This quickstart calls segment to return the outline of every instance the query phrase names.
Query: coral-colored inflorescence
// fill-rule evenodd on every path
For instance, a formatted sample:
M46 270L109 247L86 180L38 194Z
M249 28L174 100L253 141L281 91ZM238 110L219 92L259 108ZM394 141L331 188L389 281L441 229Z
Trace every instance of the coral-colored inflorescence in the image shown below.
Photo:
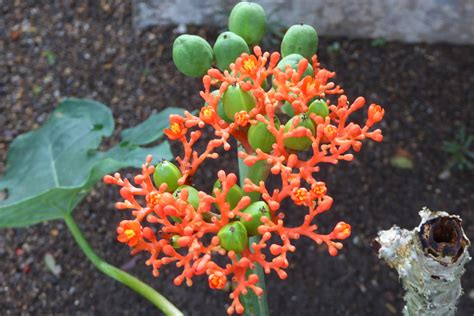
M303 58L296 71L288 67L284 72L276 67L280 57L279 53L263 53L257 45L253 55L242 54L231 67L231 72L212 69L203 77L204 89L200 94L206 103L197 116L185 111L184 116L170 115L170 127L164 130L169 139L181 141L184 149L183 155L176 158L183 176L178 180L179 185L190 184L191 179L205 159L218 159L217 149L222 147L226 151L232 148L229 139L231 135L243 146L238 156L250 167L260 161L266 163L271 173L281 178L281 186L270 191L263 180L254 184L249 178L245 179L244 192L259 192L262 199L269 205L271 218L262 217L263 224L257 228L261 238L239 254L222 249L217 234L221 228L238 217L246 216L241 211L252 202L250 197L244 196L232 210L226 200L226 196L230 189L237 181L237 176L220 170L217 174L223 188L214 190L213 194L199 192L199 205L196 210L188 201L188 192L184 188L176 198L166 191L166 183L156 188L151 179L154 169L148 156L141 173L135 177L134 184L117 174L105 177L103 181L121 186L120 192L125 201L115 204L118 209L132 209L133 220L122 221L117 229L118 240L129 245L133 254L144 251L151 255L145 264L153 266L153 275L158 276L162 265L173 263L183 270L173 281L177 286L185 282L190 286L195 275L207 275L210 288L223 289L229 280L234 283L230 297L232 301L227 313L243 313L244 309L239 296L253 290L257 295L262 295L262 289L258 287L258 275L246 272L258 263L266 273L275 272L283 279L287 276L285 270L289 265L287 253L296 251L291 241L304 236L310 238L318 244L326 244L331 255L336 255L343 245L338 240L345 240L351 233L350 225L340 221L329 234L319 233L313 221L316 216L330 209L333 199L327 195L326 184L314 178L322 163L336 164L340 160L350 161L354 157L349 151L358 152L361 148L361 141L367 138L380 142L383 138L380 129L371 130L372 126L383 118L384 108L374 104L369 106L367 118L363 126L349 121L349 115L366 105L363 96L350 103L340 87L330 81L336 74L321 68L316 56L312 57L313 76L301 77L308 66L308 61ZM286 133L284 124L278 127L273 118L282 113L282 105L287 101L292 105L295 115L308 112L309 101L317 97L327 99L331 95L339 95L334 105L327 101L330 114L325 118L312 113L308 115L317 128L314 134L295 123ZM243 111L235 114L234 122L228 124L218 116L217 106L227 88L235 84L252 93L256 100L256 106L248 112ZM262 121L276 138L272 152L253 151L247 140L247 131L250 126ZM279 207L284 199L289 199L307 212L302 223L295 227L285 227L285 210ZM289 137L301 137L305 135L312 140L309 158L303 159L285 147L284 140ZM202 135L201 129L211 127L214 131L214 138L208 142L205 150L199 153L192 148ZM266 91L261 86L273 76L273 89ZM226 256L228 261L227 265L220 265L214 260L217 256ZM211 86L217 87L219 93L211 94Z

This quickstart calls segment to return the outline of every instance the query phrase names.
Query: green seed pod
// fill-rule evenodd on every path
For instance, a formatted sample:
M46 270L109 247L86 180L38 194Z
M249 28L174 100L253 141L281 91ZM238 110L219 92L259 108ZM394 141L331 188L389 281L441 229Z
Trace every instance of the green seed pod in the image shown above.
M188 195L188 203L192 205L196 211L199 206L199 201L200 201L198 192L194 187L186 185L184 185L179 187L173 192L173 196L176 198L178 197L180 193L183 189L187 189Z
M202 76L207 73L208 69L212 67L214 57L212 48L206 40L200 37L195 35L183 34L176 38L173 44L173 50L172 54L173 62L180 71L187 76L192 77L197 77Z
M257 124L251 126L248 131L248 140L251 147L255 150L258 148L264 152L268 153L272 150L272 146L276 141L275 137L267 128L267 124L262 122L258 122ZM280 122L277 116L274 116L274 123L277 130L280 126Z
M213 48L215 56L217 67L222 71L226 70L230 70L229 66L243 53L250 53L248 46L244 39L238 35L232 32L227 31L220 34L217 39L215 43Z
M320 99L313 101L310 105L308 111L308 113L314 113L318 116L322 116L320 117L325 118L329 115L329 110L327 105L325 101Z
M230 206L230 209L233 209L238 203L243 196L244 194L242 189L236 184L231 187L226 196L226 202L228 202ZM217 188L220 192L222 190L222 186L221 182L218 180L214 183L213 189ZM219 206L216 205L216 206L219 210ZM211 195L215 196L214 193Z
M173 192L178 186L178 181L182 175L178 167L172 163L168 161L162 161L156 165L155 170L153 174L153 179L156 187L160 187L162 183L166 183L167 187L166 192Z
M222 99L224 98L222 97L221 97L218 103L217 108L217 113L219 117L225 121L225 122L230 123L232 122L225 114ZM218 95L219 91L220 90L215 90L210 93L215 96ZM206 101L205 105L208 105Z
M248 45L254 45L260 42L264 35L266 30L266 16L263 8L259 4L251 2L240 2L234 6L230 14L228 24L229 30L241 36L246 41Z
M312 142L310 138L306 136L300 137L290 137L285 139L284 142L285 146L290 149L302 151L310 147ZM314 124L310 118L308 118L306 114L300 114L300 121L297 127L302 126L310 130L314 136L315 128ZM291 118L285 125L284 131L287 132L290 130L293 121L296 117Z
M258 201L249 205L243 212L252 216L252 218L250 221L246 221L244 218L240 218L240 220L245 227L247 231L250 236L257 235L258 233L258 227L263 224L261 221L261 217L264 216L271 219L270 211L269 210L269 206L263 201Z
M180 238L180 235L173 235L171 238L170 242L172 246L176 249L177 249L181 248L178 243L178 239Z
M244 250L248 247L248 238L246 229L244 225L239 221L235 221L228 224L221 228L218 233L218 237L220 241L220 245L225 249L229 251L234 251L238 253L242 252Z
M311 61L312 56L316 53L318 46L318 36L316 30L312 26L305 24L298 24L290 27L285 34L281 43L281 53L283 57L296 53L301 55Z
M234 121L230 119L226 116L224 109L224 107L221 99L218 104L217 109L218 116L222 118L226 123L231 123Z
M247 91L243 91L238 85L230 85L225 92L223 96L223 104L224 112L228 118L234 121L234 115L240 111L244 111L248 112L255 107L256 103L255 98L252 93Z

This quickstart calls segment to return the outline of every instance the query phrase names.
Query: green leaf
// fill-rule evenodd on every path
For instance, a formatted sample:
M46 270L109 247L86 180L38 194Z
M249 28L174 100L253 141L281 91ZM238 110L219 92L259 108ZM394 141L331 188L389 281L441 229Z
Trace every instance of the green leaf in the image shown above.
M138 145L143 145L148 144L154 141L160 137L164 134L163 129L169 126L169 120L168 118L170 114L183 114L183 109L174 107L170 107L158 113L152 115L146 120L139 125L135 127L127 129L122 132L122 139L131 143L134 143Z
M67 99L61 103L42 127L17 137L10 146L5 174L0 181L0 190L7 189L7 198L0 202L0 227L16 227L30 225L43 221L61 218L72 210L86 196L93 185L105 175L126 167L140 167L148 154L152 154L156 160L173 158L167 141L152 148L142 148L133 139L105 151L98 151L102 138L111 135L114 129L113 117L109 108L96 101L81 99ZM140 129L135 128L135 133L139 133Z

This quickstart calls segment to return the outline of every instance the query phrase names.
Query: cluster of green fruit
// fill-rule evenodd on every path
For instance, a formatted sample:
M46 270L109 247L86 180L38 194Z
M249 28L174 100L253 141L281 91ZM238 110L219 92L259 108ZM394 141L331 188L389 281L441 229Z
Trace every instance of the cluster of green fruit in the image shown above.
M242 212L248 218L236 217L235 220L224 226L219 230L218 235L221 246L228 251L232 250L236 252L241 252L248 247L248 236L253 236L258 234L258 227L262 224L261 220L262 216L270 218L269 206L264 201L251 202ZM181 173L178 167L169 161L161 161L156 167L153 176L153 181L158 188L165 182L167 186L166 191L172 193L175 198L181 198L180 193L183 189L187 190L188 195L187 202L196 210L198 209L200 200L198 191L193 186L187 185L178 186L178 181L181 176ZM236 184L230 188L225 197L227 203L229 204L230 210L236 207L244 194L241 188ZM218 179L213 186L213 196L215 190L221 191L222 185ZM171 238L171 243L175 248L179 248L177 240L180 236L176 235ZM176 223L180 223L181 219L177 217L170 218ZM216 209L220 210L219 206L215 205Z
M229 31L224 32L219 35L213 47L202 37L188 34L184 34L177 37L173 44L173 60L177 68L184 74L191 77L199 77L205 75L214 64L222 71L229 70L229 66L243 53L251 53L249 48L260 43L264 36L267 28L267 19L264 10L259 4L251 2L239 2L232 10L229 17L228 25ZM302 58L310 60L317 50L318 44L318 38L316 30L311 25L299 24L289 28L284 37L281 46L282 57L290 57L281 65L294 64Z
M297 127L303 127L309 130L314 135L316 130L314 122L309 117L310 113L314 113L319 116L325 118L329 113L328 107L325 101L320 99L315 99L310 105L307 113L296 116L289 114L291 117L285 124L284 129L285 133ZM249 144L253 150L259 149L266 153L270 153L273 145L276 141L276 137L269 131L266 123L262 122L258 122L250 127L247 135ZM297 136L293 137L288 137L284 139L284 144L287 149L301 151L308 149L312 143L311 139L307 136ZM279 129L281 124L278 117L274 115L274 122L275 128ZM235 107L236 102L230 104ZM226 104L224 100L224 109L226 108ZM297 116L299 121L296 125Z
M229 17L229 31L220 34L212 48L206 40L198 36L185 34L178 37L175 41L173 47L173 60L178 69L187 76L203 76L214 63L222 71L230 69L230 65L243 53L249 53L249 46L257 44L262 40L266 29L266 16L262 7L258 4L250 2L240 2L233 8ZM290 27L285 34L281 43L281 59L276 67L285 72L288 66L296 71L302 59L310 60L317 50L318 46L318 36L316 31L312 26L304 24L298 24ZM220 100L217 107L217 113L225 122L230 123L234 122L236 114L242 111L248 112L256 106L256 99L251 91L245 91L237 84L229 86ZM309 109L307 113L295 116L293 106L287 101L281 108L282 112L292 118L285 123L285 133L299 126L308 128L314 136L316 130L314 122L309 118L310 112L325 118L329 113L328 107L325 101L315 98L309 102ZM272 145L276 142L275 136L268 129L266 123L259 122L248 129L248 140L250 145L254 150L259 149L268 154L272 149ZM305 135L300 137L287 137L284 142L286 147L291 150L307 150L311 145L311 139ZM271 79L272 86L265 81L261 85L264 90L277 88ZM302 77L314 75L310 62ZM281 124L279 119L275 116L274 122L277 130ZM216 95L220 92L216 89L212 94ZM295 119L299 121L296 125Z

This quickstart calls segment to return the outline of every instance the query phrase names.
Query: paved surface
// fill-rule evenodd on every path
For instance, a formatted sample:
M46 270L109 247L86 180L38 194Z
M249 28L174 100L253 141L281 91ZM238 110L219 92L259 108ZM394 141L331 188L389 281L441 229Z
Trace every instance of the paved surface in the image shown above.
M307 23L315 26L320 34L364 38L384 38L390 40L400 40L406 42L433 42L474 43L474 1L470 0L347 0L343 1L333 0L323 0L319 1L309 0L254 0L263 6L267 13L272 12L270 20L281 22L287 26L298 23ZM218 24L225 25L227 21L227 14L238 0L137 0L134 2L134 25L138 28L144 28L153 25L180 24Z

